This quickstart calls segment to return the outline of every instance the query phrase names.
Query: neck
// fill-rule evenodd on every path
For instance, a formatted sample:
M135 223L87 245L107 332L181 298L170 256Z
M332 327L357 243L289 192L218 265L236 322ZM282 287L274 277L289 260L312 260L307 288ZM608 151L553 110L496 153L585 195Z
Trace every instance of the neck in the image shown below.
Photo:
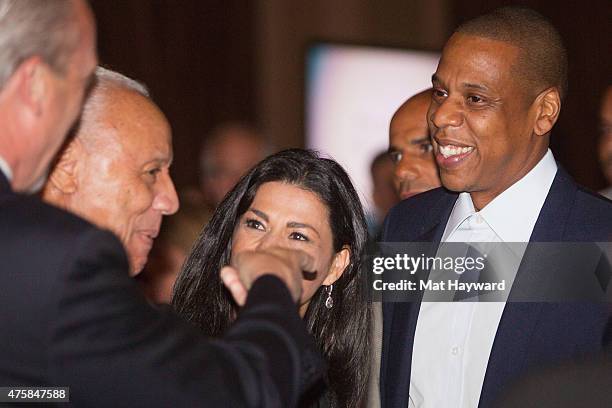
M510 181L511 182L498 186L494 186L490 189L479 191L471 191L470 195L474 206L477 211L481 210L498 196L524 177L539 163L548 151L548 145L541 151L537 150L530 159L525 161L525 163Z
M22 179L29 176L23 154L24 146L23 130L14 119L17 114L11 107L11 105L1 102L0 103L0 154L11 170L12 176L10 182L11 186L14 191L26 191L28 186L23 183Z

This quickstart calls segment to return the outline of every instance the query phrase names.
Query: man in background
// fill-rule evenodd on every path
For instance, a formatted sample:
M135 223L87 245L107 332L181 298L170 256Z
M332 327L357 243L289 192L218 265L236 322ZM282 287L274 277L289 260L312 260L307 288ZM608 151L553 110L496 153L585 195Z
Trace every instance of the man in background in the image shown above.
M389 154L395 166L394 177L395 188L399 197L403 200L423 192L436 188L441 185L437 167L435 161L427 121L427 112L431 99L432 88L429 88L409 98L400 106L391 119L389 131Z
M418 194L441 186L437 167L433 154L433 149L427 122L427 113L431 99L432 88L429 88L410 97L400 105L392 117L389 128L389 142L388 155L393 165L393 183L396 195L403 200ZM382 341L382 311L380 303L373 303L373 359L368 406L373 408L380 407L379 378Z
M203 142L200 153L201 188L205 201L209 204L211 212L215 209L224 197L234 186L243 175L247 173L249 169L268 155L271 151L263 136L255 129L245 124L234 122L228 122L215 127Z
M78 126L63 150L43 190L43 199L49 203L76 214L101 228L110 230L118 236L127 252L130 263L130 275L134 276L142 271L153 243L159 232L163 216L173 214L177 211L179 203L169 171L172 160L171 129L164 115L152 101L146 88L137 82L116 72L98 66L95 73L95 85L86 100Z
M612 199L612 85L609 85L604 93L601 101L600 114L600 124L601 130L599 142L599 160L602 167L602 170L609 186L601 192L605 196L610 199Z

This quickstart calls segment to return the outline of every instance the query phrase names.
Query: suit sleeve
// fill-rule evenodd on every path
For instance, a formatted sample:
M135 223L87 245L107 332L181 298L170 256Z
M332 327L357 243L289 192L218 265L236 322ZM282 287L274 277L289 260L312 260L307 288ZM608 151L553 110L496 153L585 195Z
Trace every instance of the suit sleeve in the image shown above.
M287 288L277 277L265 276L255 281L245 305L236 322L224 338L217 340L207 339L167 309L158 309L148 304L127 274L127 262L120 243L108 233L91 229L75 243L72 253L65 261L62 276L54 289L56 310L50 311L48 366L48 376L57 386L70 386L71 401L78 406L173 407L213 406L218 407L289 407L295 405L301 391L320 377L322 370L322 361L296 310Z

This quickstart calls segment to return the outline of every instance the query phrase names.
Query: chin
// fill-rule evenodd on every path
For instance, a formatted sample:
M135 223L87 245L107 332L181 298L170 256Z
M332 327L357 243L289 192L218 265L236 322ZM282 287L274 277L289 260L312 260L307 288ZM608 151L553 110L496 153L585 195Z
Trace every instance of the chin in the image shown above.
M469 183L466 183L466 178L459 175L445 175L441 173L440 175L442 186L451 191L456 192L462 192L467 191Z
M144 260L137 260L130 262L130 266L129 275L130 277L134 277L140 274L143 270L146 263L146 259Z

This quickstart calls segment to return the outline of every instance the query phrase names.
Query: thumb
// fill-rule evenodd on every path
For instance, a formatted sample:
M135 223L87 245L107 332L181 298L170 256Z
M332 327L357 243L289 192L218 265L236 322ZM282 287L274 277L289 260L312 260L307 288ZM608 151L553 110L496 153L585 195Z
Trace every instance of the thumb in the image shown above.
M231 266L226 266L221 269L220 274L221 279L226 287L230 292L232 296L236 302L239 306L244 306L246 299L248 291L244 284L240 281L238 270Z

